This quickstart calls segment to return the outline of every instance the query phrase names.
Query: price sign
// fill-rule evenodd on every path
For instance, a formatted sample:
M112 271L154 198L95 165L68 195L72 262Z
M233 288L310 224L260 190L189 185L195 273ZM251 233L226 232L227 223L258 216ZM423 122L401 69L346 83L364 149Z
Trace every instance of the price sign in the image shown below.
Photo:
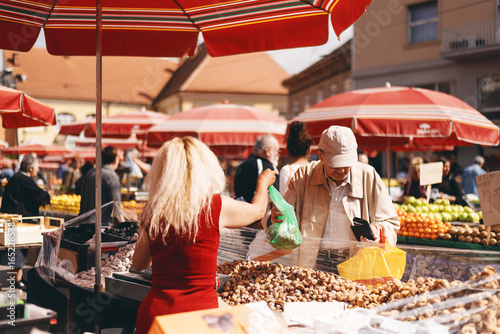
M476 176L476 180L483 219L484 226L500 225L500 171L496 171Z
M443 162L433 162L435 163L420 164L420 185L427 185L438 184L442 182L442 178Z

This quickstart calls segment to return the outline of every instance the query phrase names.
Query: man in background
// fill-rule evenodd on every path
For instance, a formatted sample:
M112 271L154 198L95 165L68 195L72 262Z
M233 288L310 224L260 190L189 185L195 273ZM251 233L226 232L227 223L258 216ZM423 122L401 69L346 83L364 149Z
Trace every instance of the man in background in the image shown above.
M468 166L469 167L464 168L462 175L461 182L462 187L465 194L473 194L478 196L478 192L476 180L476 175L482 175L487 172L482 168L485 162L484 156L476 155L473 161L473 164Z
M264 169L278 170L277 168L280 152L278 140L271 134L259 136L254 144L253 153L237 167L235 174L234 184L235 198L243 197L245 201L251 203L256 189L257 179ZM277 177L274 186L279 190L279 177Z
M0 212L4 213L17 214L27 217L39 216L39 207L50 203L50 193L40 188L34 180L39 170L37 157L33 154L29 154L24 156L21 162L19 170L8 182L6 186L3 194ZM17 248L15 251L13 272L15 272L15 288L25 290L26 286L22 280L22 269L26 261L27 250L22 250ZM12 256L7 250L0 252L0 264L5 265L12 265Z
M101 215L102 219L102 226L110 225L112 221L112 215L114 207L118 208L121 202L120 181L118 174L115 172L119 165L120 159L116 147L108 146L102 150L101 188L102 194L102 206L114 200L115 206L112 205L106 206ZM79 215L95 209L96 174L96 170L95 167L88 171L83 180L81 188L81 198Z

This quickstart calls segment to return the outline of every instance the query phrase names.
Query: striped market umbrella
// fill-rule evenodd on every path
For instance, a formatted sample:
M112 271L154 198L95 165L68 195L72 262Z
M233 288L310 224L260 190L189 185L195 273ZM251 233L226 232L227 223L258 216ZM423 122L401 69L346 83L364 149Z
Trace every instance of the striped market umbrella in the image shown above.
M335 32L338 36L364 13L371 0L338 0L334 1L268 0L238 1L206 0L114 0L90 2L85 0L5 0L0 7L0 49L30 51L43 27L48 52L55 55L96 55L96 7L102 6L102 55L125 56L159 56L180 57L193 56L201 33L211 56L220 56L250 52L320 45L327 42L329 17Z
M390 166L390 151L449 150L456 146L474 145L495 146L499 144L499 128L479 112L463 101L451 95L436 91L409 87L389 87L362 89L335 95L311 107L292 120L305 122L313 139L318 143L322 132L330 126L335 125L350 127L356 136L359 147L368 151L379 150L387 150L387 166ZM390 168L387 168L387 178L390 179Z
M22 91L2 86L0 86L0 112L2 116L2 124L3 128L20 128L55 125L56 121L54 109L33 98L26 93Z
M195 108L171 116L169 120L152 127L147 133L147 144L151 147L159 147L165 142L175 137L190 136L196 137L209 146L219 155L229 158L246 158L251 151L256 139L260 136L266 134L273 134L281 144L284 140L287 124L285 119L275 114L246 106L229 103L223 103Z
M309 131L315 140L319 141L322 132L331 125L338 125L350 127L357 137L358 145L362 148L370 148L385 147L389 144L394 150L402 149L474 145L495 146L499 144L499 128L482 114L463 101L451 95L436 91L409 87L383 87L357 90L333 96L311 107L293 119L307 124Z
M129 138L132 133L138 138L142 138L147 130L152 126L168 120L170 116L166 114L152 111L141 110L134 112L102 117L101 131L103 137L118 138ZM75 122L70 124L62 125L59 134L64 135L68 135L79 136L83 130L85 137L96 137L97 130L96 127L96 118L92 118L87 120Z
M26 154L35 153L39 156L45 156L49 155L54 156L65 156L63 155L69 152L69 151L63 147L57 145L49 144L28 144L24 145L20 144L22 145L12 146L3 150L3 154L10 156L18 156L22 154Z

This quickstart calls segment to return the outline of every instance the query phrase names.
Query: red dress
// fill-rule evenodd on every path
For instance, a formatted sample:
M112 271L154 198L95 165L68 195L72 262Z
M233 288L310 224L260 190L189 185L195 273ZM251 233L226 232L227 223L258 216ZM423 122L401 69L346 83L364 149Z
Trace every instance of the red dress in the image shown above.
M166 239L166 245L162 242L161 237L150 243L152 259L152 282L150 291L140 305L136 321L136 334L147 333L156 316L214 308L218 308L218 300L215 287L216 281L217 256L220 236L219 229L219 220L221 208L221 195L213 195L210 210L211 219L205 210L200 215L199 228L195 243L187 242L187 238L174 236L171 232Z

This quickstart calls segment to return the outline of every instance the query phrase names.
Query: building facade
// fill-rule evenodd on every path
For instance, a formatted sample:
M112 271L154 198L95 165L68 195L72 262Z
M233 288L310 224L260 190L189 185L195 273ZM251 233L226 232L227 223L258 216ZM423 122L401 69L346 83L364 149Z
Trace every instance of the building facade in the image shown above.
M282 81L291 76L265 52L260 52L221 57L210 57L207 53L203 43L194 57L184 59L178 69L174 72L172 77L164 86L152 103L155 110L171 115L197 107L220 103L226 101L236 104L246 105L262 110L281 115L285 114L287 109L287 89L281 85Z
M500 126L500 0L475 1L469 0L389 0L372 2L367 11L355 24L352 52L352 79L354 89L384 86L387 82L394 86L411 86L438 90L455 96L466 102L481 112L494 123ZM491 165L496 165L500 157L498 147L487 147L472 146L456 148L458 161L462 167L470 164L475 154L480 154L491 160Z
M288 99L288 110L284 118L291 119L310 107L333 95L351 90L351 40L350 40L331 53L325 56L320 60L299 73L282 82L283 86L287 88L289 92Z

